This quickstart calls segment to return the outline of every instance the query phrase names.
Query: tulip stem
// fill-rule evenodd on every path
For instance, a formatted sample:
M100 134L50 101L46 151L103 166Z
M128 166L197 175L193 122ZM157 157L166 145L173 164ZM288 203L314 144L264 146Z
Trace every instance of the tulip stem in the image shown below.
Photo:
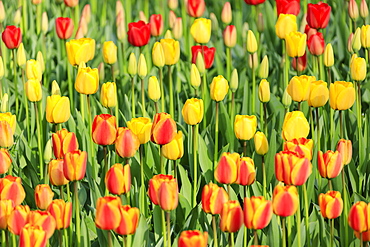
M104 177L102 178L105 178L108 171L108 162L107 155L108 151L107 150L107 146L103 146L104 158ZM108 195L108 191L106 187L105 190L105 194Z
M41 140L41 132L40 121L38 109L37 104L37 102L34 102L35 113L36 117L37 132L38 150L39 156L39 160L40 178L42 179L44 178L43 167L43 156Z
M168 247L171 247L171 237L170 222L170 211L168 211L166 212L167 226L168 242Z
M243 157L247 157L247 141L246 139L243 143Z
M19 104L18 93L18 83L17 72L16 65L17 65L15 49L12 49L13 61L13 73L15 93L16 112L16 115L18 115Z
M227 58L226 62L227 68L227 80L229 80L230 82L231 78L231 68L232 64L231 49L230 47L226 47L226 54Z
M27 133L28 138L31 138L30 125L29 113L28 104L26 93L26 90L22 90L24 91L24 96L23 94L25 109L26 117ZM22 71L22 83L24 87L25 83L25 78L24 80L25 74L24 76L25 72L23 68L21 71Z
M258 237L257 230L254 230L254 245L258 245Z
M163 68L161 68L163 67L159 68L159 78L161 90L161 111L164 112L165 112L165 103L164 92L163 75ZM157 112L158 114L158 109Z
M166 247L167 245L167 241L166 226L165 211L163 210L161 210L162 220L162 225L163 241L163 246Z
M109 229L107 235L108 233L108 247L113 247L112 240L112 235L110 230Z
M141 78L141 96L142 100L141 98L142 103L141 101L142 107L142 116L145 117L146 117L145 102L145 97L144 82L144 78Z
M330 219L330 226L331 224L330 231L331 236L330 243L330 247L334 247L334 243L333 245L334 239L334 219Z
M218 143L219 121L219 102L216 102L216 107L215 124L215 139L214 154L213 171L212 170L213 178L213 182L214 180L214 175L215 167L217 163L218 155Z
M90 150L89 154L90 158L90 161L92 165L93 170L92 175L93 173L93 178L96 179L96 170L94 158L93 144L92 139L92 129L91 112L90 95L86 95L87 102L88 118L88 122L89 130L88 128L89 136L89 140L90 146L89 144Z
M203 130L205 130L207 126L207 115L208 99L206 99L207 84L206 77L206 73L205 71L202 77L202 79L201 98L203 99L204 103L204 116L202 121L203 123Z
M193 204L192 202L193 208L196 207L197 203L197 199L196 201L197 195L197 181L198 177L197 174L198 170L197 159L197 149L198 149L197 145L198 127L199 125L198 124L192 126L193 138L193 165L194 169L193 184Z
M344 245L342 246L348 246L348 224L347 220L348 214L347 202L348 204L347 193L345 177L345 171L343 167L341 174L342 172L342 182L343 192L342 190L343 196L343 201L344 209L343 211L344 217L342 217L343 221L344 229Z
M244 224L244 234L243 243L243 247L247 247L247 226L246 228Z
M297 234L298 246L301 247L301 206L299 201L298 204L298 208L296 214L296 221L297 227L296 225Z
M12 240L12 244L14 247L18 246L17 245L16 235L15 234L11 234L12 236L11 235Z
M331 179L328 179L328 183L329 191L333 190L332 183Z
M73 113L75 108L74 104L75 104L74 100L74 96L73 85L71 73L71 67L70 67L68 59L67 59L66 63L67 71L68 87L69 97L70 99L71 113ZM85 121L84 116L84 110L85 109L81 108L82 120ZM66 40L64 40L64 46L63 50L66 51ZM80 100L81 102L81 99ZM82 104L81 105L82 107Z
M132 76L131 79L131 95L132 111L132 118L135 118L135 104L136 106L135 101L135 89L134 80L134 76Z
M235 94L236 93L232 92L231 97L231 103L230 120L230 125L234 133L234 124L235 108ZM233 134L232 139L230 145L230 150L233 151L234 151L234 137L235 137Z
M63 185L59 187L60 193L60 197L63 201L64 200L64 196Z
M287 41L283 40L283 48L282 46L283 50L282 59L284 59L284 91L288 85L289 75L289 58L287 54L286 47L286 42Z
M1 244L2 242L2 247L7 247L8 245L6 239L7 241L6 236L6 230L2 230L2 239Z
M320 126L319 113L319 109L317 108L315 108L316 118L316 128L317 134L316 132L317 144L318 149L316 150L320 150Z
M256 93L256 78L254 66L255 66L254 64L254 60L252 57L252 105L251 103L252 107L252 112L254 116L256 113L256 107L255 103Z
M363 247L363 234L361 231L360 236L360 247Z
M172 72L171 68L172 69L171 65L169 65L168 68L169 85L170 107L170 115L171 115L174 120L175 118L174 111L174 107L173 90L173 83L172 76Z
M264 133L267 139L268 135L267 122L267 103L263 103L263 108L264 112L263 110L264 124Z
M262 155L262 165L263 181L263 195L266 200L267 193L266 190L267 183L266 180L266 174L265 159L265 155Z
M141 144L139 148L140 158L140 169L141 183L140 204L140 208L141 212L144 212L145 217L147 216L146 213L147 213L145 209L145 190L144 173L144 167L143 152L143 148L144 148Z
M233 247L234 247L235 243L234 245L234 233L232 232L230 232L229 235L230 246Z
M59 231L58 229L58 234L59 246L62 247L63 247L63 238L62 229L60 229Z
M213 235L213 240L214 238L213 245L214 247L218 247L217 229L216 222L216 216L214 215L212 215L212 219Z
M285 224L286 226L286 217L283 217L282 220L282 232L283 238L282 236L283 241L282 242L282 246L285 247L287 246L286 228Z
M74 184L74 196L75 202L74 200L75 210L75 217L76 217L75 221L76 229L76 233L77 247L80 247L80 239L81 235L80 230L80 205L78 195L78 181L75 181Z
M304 201L305 205L304 209L305 213L305 222L306 236L307 246L309 247L311 246L310 237L307 236L310 236L309 227L309 205L307 193L307 187L305 183L303 185Z

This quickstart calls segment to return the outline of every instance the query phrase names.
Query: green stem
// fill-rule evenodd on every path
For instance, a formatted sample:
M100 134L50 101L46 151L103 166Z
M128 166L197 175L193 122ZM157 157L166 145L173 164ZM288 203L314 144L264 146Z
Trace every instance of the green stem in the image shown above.
M331 234L330 243L330 247L334 247L334 219L330 219L330 226L331 224L330 231L330 236Z
M263 108L264 112L263 110L264 124L264 133L266 136L267 138L268 136L267 121L267 103L263 103Z
M244 226L244 234L243 243L243 247L247 247L247 227Z
M243 143L243 157L247 157L247 141L246 139Z
M193 208L197 205L197 199L196 201L197 195L197 178L198 180L197 172L198 168L197 161L197 148L198 150L197 144L198 126L199 125L194 125L192 126L193 138L193 165L194 169L193 184L193 204L192 202Z
M39 113L37 105L37 102L34 102L35 113L36 117L37 133L38 150L39 156L39 160L40 178L42 179L44 178L43 165L43 155L42 150L41 133L41 129L40 122Z
M108 235L108 247L113 247L112 239L112 235L110 230L109 229L107 233Z
M205 72L202 77L202 84L201 93L205 108L204 116L202 121L203 123L203 130L205 130L207 126L207 117L206 112L208 104L208 100L206 100L207 83L206 78L206 72Z
M169 85L170 107L170 115L171 115L174 120L175 118L174 111L174 107L173 90L173 83L172 76L172 72L171 68L172 69L171 65L169 65L168 68Z
M230 125L234 133L234 124L235 108L235 94L236 93L232 92L231 97L231 103L230 120ZM234 135L232 135L232 139L230 143L230 149L232 153L234 150Z
M27 133L27 137L30 138L31 138L30 124L29 111L28 102L26 94L26 90L23 90L24 93L23 94L24 103L26 110L25 109L26 117ZM25 74L24 76L25 72L23 68L22 71L22 84L25 85ZM1 95L2 97L2 94Z
M332 183L331 179L328 179L328 183L329 191L332 191L333 189Z
M17 247L17 242L16 235L15 234L11 234L12 242L13 247Z
M92 120L91 116L92 114L91 110L90 95L87 95L86 98L87 102L88 114L88 121L89 129L88 131L90 136L89 137L90 155L90 161L92 165L93 171L93 178L96 179L97 175L96 167L96 163L94 160L93 142L92 137Z
M335 129L334 124L334 111L331 107L330 110L330 139L332 143L334 139L334 133Z
M360 247L363 247L363 234L361 231L360 236Z
M143 213L146 217L147 216L145 208L145 189L144 172L144 167L143 152L143 148L142 144L139 148L140 158L140 168L141 184L140 189L141 187L140 200L140 208L141 212L145 212Z
M345 171L346 170L342 169L342 182L343 192L342 190L343 198L343 203L344 207L343 214L344 217L342 217L344 228L344 245L342 246L348 246L348 224L347 219L348 215L348 211L347 202L348 204L347 193L345 177Z
M103 0L102 7L101 17L100 21L102 29L106 24L107 14L107 0Z
M6 236L6 231L4 230L0 231L2 232L2 239L1 244L2 242L2 247L7 247Z
M217 164L218 160L218 143L219 125L219 102L216 102L216 107L215 124L215 138L214 155L213 169L212 171L213 177L213 181L214 179L214 174L215 168Z
M254 230L254 245L258 245L258 237L257 230Z
M217 229L216 222L216 216L214 215L212 215L212 220L213 234L214 242L213 240L213 245L214 247L218 247Z
M163 246L166 247L167 245L167 241L166 226L165 211L163 210L161 210L162 222L162 226L163 242Z
M305 213L305 222L306 236L307 246L309 247L311 246L310 237L307 236L310 236L309 227L309 204L308 200L307 191L306 183L304 183L303 186L304 199L305 207L304 209Z
M107 146L103 146L104 158L104 175L103 175L104 177L102 178L105 178L108 171L108 165L107 152L108 154ZM105 189L105 194L108 195L109 193L106 187Z
M301 206L299 201L298 204L298 208L296 214L296 221L297 227L296 225L297 234L298 246L300 247L301 245L301 229L300 231L301 227Z
M286 219L284 216L282 219L282 236L283 234L282 246L285 247L287 246L286 241L286 225L285 227L286 223Z
M292 217L287 217L287 222L288 220L287 225L288 225L287 230L287 246L290 247L292 242L292 233L291 235L292 227Z
M256 97L256 75L254 67L253 58L252 59L252 105L251 103L252 107L252 112L254 116L256 113L256 103L255 105Z
M309 108L310 118L310 124L311 138L316 140L315 141L317 144L317 141L319 140L315 139L314 134L315 130L314 125L313 107L310 106Z
M141 98L142 110L142 115L144 118L147 114L146 115L145 104L145 95L144 82L144 78L141 78L141 96L142 100Z
M42 10L42 4L38 4L36 7L36 27L37 35L39 35L41 30L41 26Z
M135 89L134 80L134 76L132 76L131 79L131 102L132 106L131 104L132 108L132 118L135 118L136 117L135 110L136 103L135 100Z
M171 247L171 237L170 222L170 212L168 212L170 211L166 212L167 226L168 242L168 247Z
M12 49L13 61L13 76L15 92L15 97L16 111L16 115L18 115L19 104L18 89L18 83L17 72L16 65L17 67L16 54L15 49Z
M317 150L320 150L320 126L319 113L319 109L317 108L315 108L316 118L316 132L317 144L317 148L318 146Z
M343 111L341 110L339 110L340 125L340 137L343 138L344 138L343 131Z
M231 80L231 71L232 61L231 52L231 48L227 47L226 47L226 54L227 58L226 62L227 70L227 80Z
M81 236L80 225L80 204L78 196L78 181L75 181L74 186L74 193L75 215L76 219L75 223L76 227L76 233L77 247L80 247L80 240Z
M161 68L163 67L159 68L159 78L161 90L161 111L164 112L165 112L165 102L164 91L163 76L163 68Z
M58 231L58 235L59 247L63 247L63 238L62 229L61 229L59 230Z
M262 159L262 165L263 181L263 195L266 200L267 195L266 188L267 184L266 179L266 172L265 161L265 157L263 154Z
M123 235L123 244L122 242L123 246L124 247L128 247L127 240L127 236L125 235Z
M164 174L165 170L165 160L163 155L162 154L162 146L161 144L159 148L160 158L160 168L161 174Z
M284 39L283 42L283 50L282 59L284 59L284 91L288 85L289 75L289 59L286 49L286 43Z
M74 96L73 85L71 71L71 67L69 63L68 59L66 59L67 74L68 84L68 88L70 101L71 111L73 113L75 108L74 103ZM81 109L81 112L83 121L85 121L84 116L84 109ZM66 50L66 40L64 40L64 46L63 48L65 52Z

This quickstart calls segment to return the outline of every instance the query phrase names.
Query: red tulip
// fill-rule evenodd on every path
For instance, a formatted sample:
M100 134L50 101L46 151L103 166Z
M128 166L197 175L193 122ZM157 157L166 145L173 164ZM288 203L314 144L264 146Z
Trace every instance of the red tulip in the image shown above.
M246 3L250 5L257 5L265 2L265 0L244 0L245 2Z
M262 196L257 197L253 196L250 198L244 198L244 222L245 226L249 229L263 229L269 224L272 217L272 202L268 200L267 200Z
M213 47L209 48L206 46L192 46L191 51L192 49L192 63L196 64L196 60L199 52L202 54L204 54L203 59L204 57L205 68L208 69L212 67L214 61L214 57L216 49Z
M164 145L170 143L176 135L177 133L177 129L175 121L172 119L170 114L166 113L162 112L164 113L157 113L154 118L151 131L151 141L155 143L160 145Z
M201 17L203 14L205 10L205 1L203 0L188 0L187 3L187 12L190 16L195 17Z
M328 24L330 17L331 8L328 4L320 2L317 4L313 4L309 3L308 6L307 15L306 19L308 24L311 28L320 29L321 29L325 28Z
M150 21L149 19L151 35L156 37L161 35L163 31L164 25L163 19L161 14L154 14L150 16Z
M133 22L128 24L128 41L131 45L139 47L144 46L149 43L150 35L150 26L149 22L147 25L144 21L139 21L137 22Z
M92 138L93 140L96 144L105 146L106 145L110 145L114 143L116 139L117 133L117 127L116 120L115 116L113 116L109 114L101 114L96 116L95 117L92 126Z
M56 31L59 38L64 40L68 39L72 36L74 28L74 25L72 19L67 17L58 17L57 19L56 17L55 23Z
M284 217L290 216L292 215L297 211L299 203L299 200L297 188L294 186L285 186L277 185L274 190L273 193L273 199L272 201L274 214Z
M276 0L277 14L278 17L281 14L292 14L297 16L299 14L300 10L300 0Z
M330 150L325 153L321 151L318 152L318 169L320 174L323 178L327 178L329 179L337 177L342 170L343 166L342 158L341 154L337 151L332 151Z
M214 184L211 182L203 187L201 198L202 204L202 208L204 212L209 213L214 215L216 214L220 214L222 210L223 204L229 200L229 197L227 193L224 188L218 186L218 185Z
M11 214L9 215L7 223L8 224L8 228L11 233L16 235L20 235L22 230L27 223L28 221L28 217L30 210L29 206L27 205L19 205L15 207L14 208Z
M225 184L231 184L236 182L238 177L238 168L240 160L240 155L237 153L223 153L214 172L215 179L220 183Z
M229 201L225 203L224 202L223 208L221 214L220 227L221 231L228 232L235 232L239 230L243 223L243 212L241 207L238 201Z
M63 159L65 153L73 151L77 151L79 146L75 133L71 132L70 132L66 129L62 129L52 134L52 139L54 155L55 155L56 159Z
M21 29L16 27L17 26L7 26L3 32L2 35L2 39L8 49L14 49L18 48L21 42L22 42L22 38Z
M323 34L319 32L315 32L317 33L310 35L307 41L308 49L312 55L317 56L318 56L324 53L325 47L325 42L323 36Z
M303 56L299 57L298 56L298 71L302 72L303 71L307 68L307 58L306 51ZM296 68L297 64L297 61L295 57L292 60L292 66L294 70L297 70Z
M238 166L237 179L235 183L241 185L245 186L246 185L251 185L255 180L256 174L255 167L253 159L252 159L248 157L245 157L241 158L238 164Z
M131 181L131 176L130 165L128 164L124 165L126 166L121 166L123 165L118 163L114 165L108 170L108 171L105 178L106 187L110 193L114 194L119 195L126 193L130 191Z
M133 157L139 148L140 144L138 137L128 128L126 127L122 127L118 128L117 138L115 144L115 148L118 155L122 157L127 158Z
M139 209L135 207L131 207L130 205L121 205L119 208L121 216L121 220L119 225L114 231L120 235L130 235L135 233L138 225L140 214Z

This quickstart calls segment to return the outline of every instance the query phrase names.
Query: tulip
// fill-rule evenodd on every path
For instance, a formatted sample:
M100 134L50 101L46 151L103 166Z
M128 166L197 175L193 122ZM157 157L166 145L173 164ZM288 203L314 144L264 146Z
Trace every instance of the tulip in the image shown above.
M360 57L355 57L357 58L352 59L350 66L350 71L352 79L356 81L362 81L366 78L367 70L367 65L365 59Z
M105 181L106 187L110 193L118 195L124 194L130 191L131 183L131 176L130 165L128 164L127 163L124 167L122 164L116 163L118 164L113 165L108 171L105 177Z
M34 194L36 205L39 209L44 210L46 210L52 201L54 196L54 194L49 185L47 184L40 184L36 186Z
M308 100L308 105L312 107L319 107L324 106L327 102L329 98L329 90L327 86L327 83L321 80L317 81L315 81L311 82L310 90L310 94Z
M366 19L369 14L369 11L368 6L366 2L366 0L362 0L360 6L360 16L364 19Z
M14 202L11 200L0 200L0 229L2 230L6 230L7 228L7 222L9 217L13 210L14 206Z
M90 4L86 4L83 9L82 11L82 15L86 20L87 23L90 23L91 19L91 9Z
M174 38L178 40L182 38L183 32L182 18L181 17L177 17L174 22L172 30L173 36Z
M195 58L196 60L195 64L196 64L198 71L199 69L200 74L201 74L205 75L203 74L207 71L206 70L205 64L204 57L201 51L199 51L194 54L196 54ZM212 65L213 64L209 65L212 66Z
M29 206L27 205L19 205L15 207L14 207L7 220L8 229L11 233L16 235L20 235L22 230L27 223L30 210Z
M311 28L320 29L321 29L325 28L328 24L330 17L331 8L328 4L320 2L317 4L313 4L309 3L308 6L307 15L306 19L308 24Z
M269 82L266 79L262 79L259 85L259 99L262 103L266 103L270 101L270 86Z
M359 202L354 203L350 210L348 214L348 221L349 225L353 230L361 233L369 230L368 214L370 206L370 205L362 201L357 201Z
M107 41L103 43L103 56L104 62L108 64L112 64L116 63L117 59L117 47L114 43L113 41Z
M4 23L2 22L5 20L6 14L5 16L5 11L4 6L2 1L0 1L0 23Z
M101 88L100 101L103 106L107 108L114 107L117 105L117 94L116 83L114 82L107 82L103 84Z
M21 8L20 8L16 9L16 10L14 14L13 21L15 25L20 25L21 19L22 21L21 12Z
M36 80L41 81L42 77L42 69L38 61L33 59L29 60L28 60L26 64L26 75L28 80L32 79Z
M130 130L138 137L140 144L144 144L148 142L150 140L150 136L151 132L152 124L149 118L141 117L137 118L134 118L127 122L127 125Z
M244 198L244 222L245 226L249 229L254 229L256 230L265 228L269 223L272 217L272 202L268 200L267 200L262 196L257 197L253 196L250 198Z
M165 64L165 55L163 49L163 48L160 42L155 42L152 51L152 60L153 64L159 68L162 68Z
M52 88L51 92L52 90L52 95L61 95L60 88L57 82L55 81L57 80L53 80L52 84Z
M223 153L221 157L215 170L214 175L215 179L220 183L225 184L231 184L236 182L238 178L238 170L240 159L240 155L237 153Z
M218 76L213 78L212 82L210 86L210 91L211 99L216 101L217 102L222 101L225 97L228 92L229 88L228 81L221 75Z
M295 32L297 31L297 27L296 16L291 14L281 14L277 15L279 16L275 26L276 35L281 39L285 39L287 35L291 33L291 32Z
M266 155L269 149L269 144L267 139L264 133L259 131L255 133L254 138L254 142L256 153L260 155Z
M334 65L334 58L333 49L331 43L328 43L325 48L324 55L324 64L326 67L330 67Z
M121 205L119 208L121 216L120 224L119 225L114 231L120 235L130 235L135 233L139 222L140 213L138 208L134 207L132 207L129 205Z
M341 154L337 151L333 152L335 151L328 150L325 154L321 151L318 152L318 169L320 174L323 178L327 178L329 179L334 178L338 176L342 170L343 166L342 158Z
M48 24L49 20L48 19L47 12L43 12L42 16L41 25L41 30L44 35L46 35L46 32L47 34L49 28Z
M72 203L70 202L65 202L64 200L60 199L54 199L50 204L47 209L47 210L54 218L56 222L56 229L60 230L61 229L65 229L69 227L71 222L72 216Z
M109 114L102 114L95 116L92 126L92 138L93 140L96 144L104 146L113 144L115 142L117 134L117 125L115 116L113 116Z
M41 69L41 73L44 73L45 69L45 64L42 52L40 51L38 51L36 61L38 62Z
M190 247L194 246L201 247L207 247L208 237L208 233L206 232L202 233L201 231L195 230L188 230L186 231L182 231L179 238L178 243L178 247Z
M176 209L178 202L178 187L177 180L171 175L166 175L160 174L154 176L149 182L149 186L148 193L150 200L155 204L160 206L164 211L168 211Z
M7 26L3 32L2 35L2 39L8 49L14 49L18 48L22 41L22 38L21 29L16 27L17 26Z
M11 165L12 161L11 157L7 149L4 148L0 148L0 174L4 174L4 173L8 172L9 169Z
M117 138L115 142L115 148L118 155L122 157L127 158L133 157L139 148L140 144L138 137L128 128L126 127L119 127L117 131Z
M128 31L127 33L128 37L128 41L131 45L139 47L144 46L149 43L150 35L150 26L149 22L147 25L144 21L140 21L136 22L133 22L128 24Z
M72 8L77 6L79 2L79 0L64 0L64 2L67 7L71 7Z
M25 192L23 187L21 183L21 178L19 177L14 177L10 175L8 175L3 178L0 179L0 200L7 200L9 199L13 201L15 206L20 205L23 201L25 198Z
M323 34L319 32L315 32L317 33L310 35L310 36L307 41L308 49L312 55L317 56L318 56L324 53L325 45L325 41L323 37Z
M347 41L347 51L351 53L351 54L354 53L352 46L354 37L354 35L355 34L351 33L350 34Z
M180 57L180 45L179 41L175 41L174 39L162 39L161 38L160 43L163 49L165 61L166 66L167 65L173 65L177 63Z
M341 154L343 165L345 165L349 164L352 158L352 144L351 140L340 139L338 142L336 150Z
M199 71L197 67L194 63L192 63L191 68L190 79L190 83L194 88L198 88L200 86L201 82L201 77ZM183 115L184 117L184 114Z
M55 186L61 186L66 184L69 182L66 178L64 174L64 160L62 159L59 159L55 160L51 160L49 163L48 168L48 172L50 183Z
M132 77L137 74L137 61L136 57L134 53L131 53L129 57L128 72L130 75Z
M150 16L150 20L149 21L150 25L150 29L151 35L157 37L161 35L163 31L164 23L161 14L154 14Z
M56 123L54 124L60 123L62 123L67 122L70 116L70 102L68 97L57 95L47 96L46 111L46 120L50 123Z
M219 29L219 25L218 20L215 14L213 12L209 14L209 18L211 19L212 27L211 26L212 31L220 30Z
M357 4L355 0L349 0L348 7L348 13L350 17L353 21L357 21L356 20L359 16L359 10Z
M194 39L196 43L199 43L204 44L209 42L211 35L211 21L210 19L202 18L197 18L199 19L195 19L190 29L190 32ZM190 2L192 0L188 1Z
M263 58L263 59L260 65L258 74L260 78L265 79L268 77L269 73L269 62L268 57L266 54Z
M238 76L238 72L237 69L234 69L231 74L230 85L230 89L234 94L238 88L239 80Z
M157 144L162 145L166 144L172 141L176 134L177 133L177 129L175 121L171 118L170 114L166 113L162 112L164 113L157 113L154 118L153 124L151 130L151 141Z
M184 152L183 141L183 136L182 131L178 131L174 138L170 143L163 145L163 147L161 149L161 154L166 158L170 160L175 160L179 159L183 156Z
M123 17L119 18L119 16L118 15L116 20L117 32L117 36L118 40L122 42L126 39L127 35L125 21Z
M223 33L223 38L225 46L230 48L235 47L237 40L237 31L235 26L233 25L227 25Z
M217 186L217 185L210 182L210 183L204 186L202 191L201 200L202 204L202 208L205 213L209 213L213 215L220 214L223 206L229 199L228 193L226 192L224 188Z
M56 32L59 38L64 40L68 39L72 36L74 28L73 20L71 18L65 17L59 17L55 19L55 22Z
M370 25L363 25L361 28L361 44L363 48L370 48Z
M306 47L306 34L303 34L299 32L292 32L288 34L287 33L285 40L286 40L287 52L290 57L300 57L304 55Z
M22 230L20 236L19 242L19 246L26 247L46 247L47 241L47 236L45 230L42 229L44 228L38 225L27 224Z
M75 39L68 42L66 42L66 47L68 58L69 61L72 66L77 66L81 64L81 62L87 63L88 61L92 60L95 54L95 40L90 38L81 38L79 39Z
M350 82L340 81L336 81L330 85L329 92L329 102L332 109L337 110L346 110L350 108L351 108L354 103L355 99L355 90L353 84Z
M220 227L221 231L226 232L235 232L239 230L243 223L243 212L241 206L240 206L238 201L231 201L231 200L225 203L224 203L222 211L220 215L221 218L220 223Z
M139 57L137 69L137 73L140 78L142 79L146 77L148 72L147 71L147 65L146 60L144 54L141 53Z
M87 95L96 93L99 87L99 73L97 68L92 69L89 67L85 67L87 68L79 68L75 83L75 87L76 91L82 94L87 94Z
M305 139L308 135L310 130L310 127L307 120L304 115L303 112L299 111L294 111L292 112L288 112L285 117L284 121L283 126L282 136L284 140L292 140L292 139L304 137Z
M299 14L300 10L300 0L276 0L277 13L278 17L280 14L291 14L296 16Z
M329 191L325 194L321 193L319 196L319 204L321 213L324 218L332 219L336 218L340 216L343 210L343 200L342 200L340 192L336 191Z
M237 161L237 180L234 182L237 184L245 186L246 185L250 185L255 181L256 173L255 169L254 162L251 158L247 157L242 157L238 163Z
M187 3L187 12L190 16L194 17L198 17L202 16L205 10L205 1L203 0L188 0Z
M41 100L42 98L42 90L40 81L36 79L30 79L25 83L24 87L28 100L32 102L37 102Z
M245 115L237 115L235 116L234 127L234 132L236 136L239 140L249 140L253 138L255 134L257 127L257 120L256 116L252 115L251 116Z
M204 65L206 69L208 69L212 67L214 61L214 57L216 49L213 47L209 48L206 46L192 46L191 51L192 49L192 63L196 63L200 73L201 72L202 74L201 70L198 65L198 59L198 54L204 54ZM203 57L201 56L199 56L199 57Z
M5 122L7 122L9 124L10 130L11 133L14 134L16 127L16 116L11 114L10 112L5 112L7 113L0 113L0 121ZM1 136L3 136L2 134Z
M185 122L189 125L195 125L201 122L203 118L204 112L203 99L191 98L186 101L182 109L182 115Z
M29 216L28 214L28 219L27 223L28 223L35 226L35 225L40 226L42 227L46 234L48 240L51 236L52 236L56 228L56 222L54 218L50 213L46 211L41 211L37 210L35 211L30 211Z
M298 64L297 63L297 58L293 58L292 61L292 66L294 70L298 70L300 72L304 71L306 69L307 65L307 58L306 51L302 57L298 57ZM298 65L298 69L297 66L297 64Z
M363 242L369 242L370 240L370 230L366 231L361 233L356 231L354 231L354 233L356 237L356 238L361 239L362 239Z
M85 175L86 170L87 156L87 152L83 151L78 150L78 151L69 152L65 154L63 166L64 176L70 181L75 181L83 179Z
M312 164L307 158L300 154L289 151L281 151L275 155L275 175L277 180L282 182L288 185L292 185L299 186L305 183L312 172Z
M23 67L26 63L27 62L26 59L26 55L23 43L21 43L18 48L17 51L17 62L18 66Z
M258 47L257 41L255 36L252 30L248 30L247 37L247 51L250 53L255 53L257 51Z
M121 218L122 217L120 212L121 200L119 197L110 196L106 196L104 197L98 198L97 202L95 223L98 228L105 230L113 230L120 226Z
M66 129L62 129L52 134L52 137L54 154L57 159L61 159L63 158L65 153L78 150L78 142L75 133L71 132L70 132Z
M158 80L156 76L152 76L149 78L148 87L148 94L149 98L155 102L156 102L160 99L161 95L160 86Z
M312 160L313 144L313 139L299 138L297 139L293 139L284 143L284 151L289 151L294 152L300 155L302 155L310 161Z
M221 13L221 19L223 23L227 25L227 24L231 23L232 19L232 11L230 2L226 2L223 7Z
M297 188L294 186L285 186L277 185L274 190L273 193L273 198L272 202L273 210L274 214L279 215L277 216L285 217L293 215L297 211L299 203L299 200Z
M258 5L265 2L265 0L244 0L245 2L246 3L250 5Z
M169 13L169 15L168 19L169 17L168 23L169 21L169 26L172 30L175 23L177 17L174 11L170 10Z

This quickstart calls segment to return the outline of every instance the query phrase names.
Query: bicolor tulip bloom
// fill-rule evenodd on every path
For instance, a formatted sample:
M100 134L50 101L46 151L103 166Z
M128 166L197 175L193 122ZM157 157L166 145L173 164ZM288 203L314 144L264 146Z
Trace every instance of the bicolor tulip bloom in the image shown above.
M336 218L340 216L343 210L343 200L342 200L340 192L336 191L329 191L325 194L321 193L319 196L319 204L321 213L324 218L332 219Z
M5 200L9 199L13 201L15 206L20 205L23 201L25 198L25 192L23 187L21 183L21 178L19 177L14 177L10 175L8 175L3 178L0 179L0 200Z
M66 184L69 182L66 178L64 174L64 160L62 159L54 159L49 162L48 168L48 172L50 183L55 186L61 186Z
M47 209L48 212L55 218L56 222L56 229L60 230L61 229L65 229L69 227L71 222L72 216L72 202L65 202L64 200L60 199L54 199L49 205Z
M303 138L294 139L285 142L284 145L284 151L290 151L298 153L300 155L302 155L311 161L312 159L313 145L313 141L312 139L308 139L301 137Z
M219 161L214 173L215 178L219 183L226 184L231 184L236 182L238 177L238 168L240 160L240 155L237 153L223 153Z
M0 200L0 229L3 230L7 229L7 222L9 217L13 210L14 206L14 202L11 200Z
M262 196L257 197L253 196L250 198L244 198L244 222L245 226L249 229L254 229L256 230L265 228L270 222L273 213L272 206L272 202L268 200L267 200Z
M96 116L95 117L92 126L92 138L93 140L96 144L106 146L104 145L109 145L113 144L116 140L117 132L117 128L116 117L109 114L101 114Z
M62 130L56 131L58 132L52 134L52 139L54 155L56 159L62 159L67 152L76 151L78 150L79 145L75 133L71 132L70 133L67 129L63 128Z
M87 156L87 152L78 150L78 151L69 152L65 154L64 161L64 166L63 170L64 172L64 176L70 181L75 181L80 180L84 178L86 172Z
M221 231L226 232L235 232L239 230L243 223L243 211L238 201L233 201L231 200L225 203L224 203L220 217L221 217L220 223L220 227Z
M138 138L129 128L125 127L119 127L117 133L117 138L115 142L115 147L117 154L121 157L125 158L129 158L133 157L139 148L140 147L140 143Z
M42 226L37 225L27 224L22 230L20 236L19 242L19 246L26 247L46 247L47 241L48 240L47 235L45 231Z
M237 179L235 183L241 185L245 186L246 185L250 185L255 181L256 175L255 167L253 159L252 159L248 157L244 157L240 159L240 160L237 164Z
M215 214L220 214L222 210L223 204L227 202L229 199L228 193L225 190L225 189L211 182L203 187L201 198L202 206L203 211L210 214L217 215Z
M4 174L4 173L8 172L9 169L11 165L12 161L11 157L7 149L4 148L0 148L0 174Z
M318 169L320 174L323 178L327 178L329 179L334 178L338 176L342 170L343 166L343 163L341 154L337 151L328 150L327 152L323 153L322 151L318 151Z
M166 175L160 174L154 176L149 182L149 186L148 193L150 200L155 204L160 206L163 210L168 211L176 209L178 202L178 187L177 180L171 175Z
M336 150L341 154L343 163L345 165L349 164L352 158L352 144L351 140L340 139L338 142Z
M131 183L131 176L130 165L128 164L127 163L124 167L122 164L116 163L118 164L113 165L108 171L105 178L106 187L110 193L118 195L124 194L130 191Z
M274 190L273 195L272 206L273 204L273 210L274 214L279 215L277 216L285 217L293 215L297 211L299 203L299 198L297 188L294 186L285 186L277 185Z
M28 225L28 223L35 226L40 226L45 231L47 239L49 239L53 234L56 228L56 222L53 216L47 211L44 211L36 210L34 211L30 211L27 222Z
M35 187L34 197L35 195L35 201L38 208L42 210L46 210L51 202L52 202L54 196L54 192L53 192L48 184L40 184Z
M201 17L203 14L205 10L205 1L203 0L188 0L187 3L187 12L190 16L195 17Z
M139 209L135 207L131 207L130 205L121 205L119 208L121 216L121 220L119 226L114 230L117 234L122 235L130 235L135 233L138 225L140 214Z
M110 196L106 196L104 197L98 198L97 202L95 223L98 228L105 230L113 230L120 226L119 225L121 221L121 212L120 214L121 199L118 197Z
M350 210L348 214L348 222L350 227L355 231L361 233L370 230L369 223L369 217L368 213L370 209L370 204L368 204L362 201L357 201L359 202L354 203Z
M20 235L22 230L27 223L28 220L28 216L30 212L30 209L28 205L19 205L15 207L14 208L9 216L7 221L8 229L11 233L19 236Z
M200 247L206 247L208 242L208 233L206 232L202 232L198 230L189 230L181 232L178 242L178 247L191 247L195 246Z
M177 132L176 122L172 119L170 114L166 113L162 112L164 113L157 113L154 118L153 124L151 130L151 141L157 144L162 145L166 144L172 141L175 136Z

